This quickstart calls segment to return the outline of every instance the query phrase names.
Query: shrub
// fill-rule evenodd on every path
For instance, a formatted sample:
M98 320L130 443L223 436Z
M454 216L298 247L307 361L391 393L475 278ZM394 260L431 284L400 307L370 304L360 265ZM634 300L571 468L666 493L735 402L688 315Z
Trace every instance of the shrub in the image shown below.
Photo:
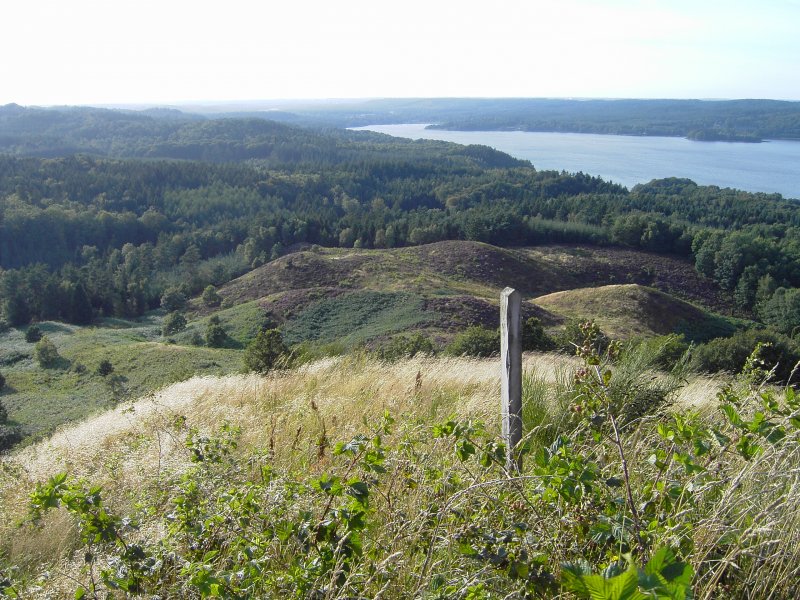
M420 333L417 333L410 336L398 336L393 338L389 343L378 350L378 355L380 359L390 361L400 359L406 357L412 357L419 353L428 354L434 354L435 349L431 341Z
M222 297L218 293L216 289L213 285L208 285L204 290L202 294L202 301L205 306L210 307L215 307L220 305L222 301Z
M187 321L184 315L178 312L172 312L165 317L162 326L162 335L166 337L167 336L181 331L186 328Z
M207 346L216 348L224 345L228 337L220 322L220 318L215 315L209 319L205 334L205 341Z
M243 359L245 370L263 373L267 372L275 367L280 359L286 355L287 349L282 339L280 332L276 329L268 329L258 333L245 350Z
M453 356L460 356L465 355L479 357L488 357L499 354L500 348L500 335L499 330L486 328L481 326L472 326L457 335L454 339L446 348L446 353Z
M762 352L762 357L765 362L775 366L775 379L782 382L789 382L793 369L800 359L800 348L796 342L786 336L766 330L752 329L738 332L729 338L718 338L697 347L692 353L691 365L696 370L702 372L714 372L725 371L739 374L745 365L748 356L759 343L766 344ZM797 382L797 375L792 379Z
M7 450L11 448L22 440L23 436L21 430L18 426L14 426L0 423L0 451Z
M176 312L184 309L186 305L187 299L186 295L182 289L177 287L172 287L166 289L162 295L160 301L162 308L169 312Z
M523 323L522 330L522 347L524 351L547 351L555 348L555 342L545 331L539 318L534 317L530 317Z
M57 365L61 359L56 347L53 343L47 336L43 336L34 348L34 357L37 363L43 368L51 368L57 366Z
M97 374L103 377L110 375L114 370L112 363L107 359L103 359L99 364L96 371Z
M563 330L556 335L554 340L556 349L569 354L575 354L579 347L586 342L584 332L585 327L592 322L587 322L575 319L567 321ZM610 340L606 334L597 328L597 333L592 342L594 350L599 354L604 354L607 350L609 346Z
M28 327L26 331L25 338L26 342L31 343L35 343L41 340L43 335L39 327L35 324Z

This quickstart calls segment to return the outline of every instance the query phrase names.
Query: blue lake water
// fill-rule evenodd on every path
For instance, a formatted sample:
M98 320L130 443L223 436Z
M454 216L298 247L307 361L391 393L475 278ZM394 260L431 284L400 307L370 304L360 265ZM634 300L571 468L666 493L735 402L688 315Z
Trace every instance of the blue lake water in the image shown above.
M779 193L788 198L800 199L800 141L770 141L759 143L699 142L680 138L537 132L457 131L427 130L424 124L400 124L396 125L377 125L360 128L405 138L445 140L462 144L481 144L490 146L518 158L529 160L537 169L588 173L629 187L658 178L675 177L689 178L699 184L733 188L754 192Z

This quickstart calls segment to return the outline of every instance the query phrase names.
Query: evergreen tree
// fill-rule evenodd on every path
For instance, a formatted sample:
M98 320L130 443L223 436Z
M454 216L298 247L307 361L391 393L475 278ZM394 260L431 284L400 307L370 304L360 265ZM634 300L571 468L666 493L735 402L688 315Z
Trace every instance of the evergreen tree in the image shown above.
M222 347L225 343L228 337L221 324L219 317L215 315L209 319L205 334L206 345L210 347Z
M245 370L261 373L265 373L274 368L278 362L288 351L283 342L280 332L276 329L269 329L260 331L257 335L246 348L243 359Z

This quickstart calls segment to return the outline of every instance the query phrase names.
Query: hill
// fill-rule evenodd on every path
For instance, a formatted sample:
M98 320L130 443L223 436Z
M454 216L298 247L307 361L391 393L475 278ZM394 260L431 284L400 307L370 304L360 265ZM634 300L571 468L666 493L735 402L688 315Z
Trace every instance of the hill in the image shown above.
M526 298L538 297L548 293L622 281L643 283L662 289L662 296L673 294L706 306L730 311L730 302L706 279L689 270L689 265L680 259L623 249L554 246L504 249L477 242L449 241L408 248L385 250L353 250L318 248L295 252L264 265L221 287L219 293L224 299L220 317L234 329L241 328L239 315L251 315L258 306L269 320L282 327L291 342L312 340L330 343L345 340L348 345L411 330L421 331L442 341L454 332L474 324L496 328L498 295L505 286L516 287ZM563 316L536 301L525 305L525 316L538 316L548 327L560 324ZM636 331L648 331L647 324L633 324L645 314L630 315L630 323ZM211 312L197 301L193 305L201 316ZM604 307L598 307L595 318L608 314Z
M634 284L625 284L562 291L534 298L532 302L555 314L570 318L585 320L595 320L603 332L615 339L623 339L640 336L665 335L671 333L685 334L688 339L696 341L706 341L713 338L731 335L736 329L732 322L699 307L654 289Z

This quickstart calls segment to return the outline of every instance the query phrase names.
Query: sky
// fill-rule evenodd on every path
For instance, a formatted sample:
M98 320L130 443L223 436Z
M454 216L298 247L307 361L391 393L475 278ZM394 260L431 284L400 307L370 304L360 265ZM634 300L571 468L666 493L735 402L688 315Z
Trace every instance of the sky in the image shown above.
M2 12L4 25L0 40L0 105L13 102L24 105L180 104L242 100L401 97L764 98L800 100L800 0L393 0L225 0L209 3L204 0L5 0Z

